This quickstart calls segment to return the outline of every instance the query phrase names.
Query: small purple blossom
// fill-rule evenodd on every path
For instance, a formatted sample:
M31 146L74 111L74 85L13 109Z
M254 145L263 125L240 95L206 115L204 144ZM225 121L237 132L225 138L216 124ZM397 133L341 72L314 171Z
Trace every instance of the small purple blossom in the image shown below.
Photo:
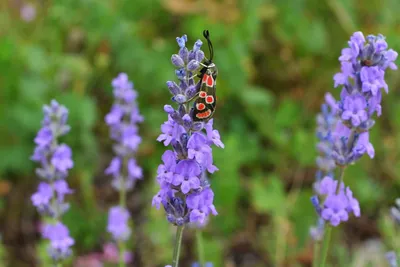
M344 99L343 106L343 112L341 118L342 120L351 122L352 126L356 127L367 120L368 119L368 115L365 109L367 105L365 98L360 95L356 94L354 95L348 96Z
M51 159L51 163L55 168L55 169L61 173L65 173L66 172L73 167L73 162L71 158L72 156L72 151L70 147L65 144L60 144L55 150L53 155Z
M168 116L168 121L164 122L161 127L162 135L161 133L157 139L157 141L163 141L164 145L167 146L170 144L173 139L178 140L180 137L184 132L184 127L180 125L173 120L171 116Z
M56 224L46 224L43 228L42 232L43 238L50 240L50 245L48 250L51 257L54 261L59 261L64 259L68 257L72 254L71 246L74 245L74 239L69 236L69 231L67 227L58 221Z
M115 207L110 208L109 214L108 221L107 231L112 235L115 240L120 241L118 240L126 241L129 237L131 233L131 230L128 224L128 221L130 217L128 210L124 208L119 206L115 206Z
M320 195L324 196L324 200L321 205L315 196L312 202L321 218L333 226L338 226L342 222L349 220L349 214L352 213L357 217L361 216L360 215L360 209L358 200L353 197L353 194L349 187L345 187L345 186L342 182L338 189L338 181L333 180L332 177L326 176L321 181L317 189Z
M171 145L174 150L167 150L162 157L163 163L159 165L157 172L157 181L160 187L159 191L153 198L152 203L157 209L163 206L167 214L167 220L174 225L180 225L191 223L198 226L206 222L209 214L218 215L213 203L214 195L207 178L207 172L212 173L219 169L213 165L212 145L224 148L218 130L213 129L213 119L206 122L194 122L191 116L193 109L187 108L187 102L192 101L199 89L200 81L194 81L204 58L204 52L200 51L202 43L199 39L190 51L186 48L187 36L185 35L176 39L179 47L179 52L171 57L172 64L176 67L175 73L179 82L167 81L167 87L173 95L172 100L179 106L175 109L170 105L164 105L164 110L168 115L168 120L161 125L161 133L156 140L167 146Z
M217 146L217 147L224 148L224 145L220 139L220 135L218 130L214 129L213 128L213 119L210 119L205 125L205 127L209 144L213 144Z
M52 187L48 183L42 182L41 182L38 187L38 188L37 192L33 194L31 198L32 202L35 207L43 209L44 207L49 206L51 200L53 196L53 191Z
M69 132L70 128L67 124L68 110L63 106L59 105L57 101L52 100L50 105L43 108L44 117L42 121L42 126L34 140L36 146L31 159L36 162L40 163L40 167L36 169L36 174L44 181L39 184L38 189L31 197L32 202L42 216L52 218L55 224L46 224L42 230L43 237L50 240L50 244L48 248L49 254L55 262L59 262L70 256L73 251L69 248L74 244L74 240L69 236L69 232L66 226L61 223L61 217L69 208L69 204L64 202L65 195L73 193L65 179L68 175L68 171L73 167L72 152L71 148L67 144L58 144L58 138Z
M218 214L213 203L214 195L213 191L209 188L205 188L202 192L189 195L187 201L187 206L192 210L190 213L190 222L194 222L198 221L201 225L202 224L209 214L217 215Z
M42 127L44 128L40 129L37 135L34 140L34 141L38 146L43 147L50 146L53 140L53 134L52 130L48 127Z
M177 165L175 169L175 174L172 183L175 186L180 186L181 188L182 193L186 194L192 189L196 189L200 187L200 181L198 177L200 175L201 171L199 166L197 162L193 160L181 160Z

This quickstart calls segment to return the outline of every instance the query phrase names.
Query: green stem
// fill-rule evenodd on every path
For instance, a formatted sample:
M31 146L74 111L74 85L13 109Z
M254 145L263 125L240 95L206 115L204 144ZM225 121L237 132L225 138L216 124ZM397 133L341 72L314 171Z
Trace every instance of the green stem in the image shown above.
M125 267L125 243L124 241L120 241L119 243L118 241L119 251L119 267Z
M119 252L119 267L125 267L125 252L126 250L125 241L120 241L118 242ZM125 209L126 205L126 189L124 185L122 185L120 189L119 196L119 206Z
M180 249L181 249L182 239L183 234L184 226L179 226L177 227L175 245L174 250L172 263L172 267L178 267L179 263Z
M325 228L325 230L324 239L322 249L321 260L320 267L325 267L325 265L329 248L330 239L331 239L332 226L329 226ZM339 166L339 178L338 183L336 189L336 194L338 194L340 190L340 186L344 179L344 174L346 167L347 166Z
M338 194L340 189L340 186L344 179L344 174L346 166L339 166L339 170L340 170L338 183L336 189L336 194Z
M196 236L197 248L198 258L200 266L200 267L204 267L205 263L204 251L203 240L202 234L201 230L197 229L196 232Z
M285 233L286 232L285 227L285 223L283 218L281 215L277 215L274 220L275 226L275 231L277 235L276 238L276 244L275 261L275 265L278 267L282 266L284 259L284 255L286 250Z
M313 254L313 258L312 267L318 267L319 257L321 245L320 241L318 240L319 241L315 241L314 246Z
M331 238L332 226L328 226L325 231L323 245L322 247L321 262L319 266L320 267L325 267L325 265L328 253L330 240Z

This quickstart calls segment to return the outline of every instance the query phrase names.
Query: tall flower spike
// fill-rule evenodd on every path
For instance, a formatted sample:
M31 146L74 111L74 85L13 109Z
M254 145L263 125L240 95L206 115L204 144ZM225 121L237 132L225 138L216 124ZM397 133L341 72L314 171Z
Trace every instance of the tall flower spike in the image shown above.
M394 50L389 49L384 37L380 33L376 36L370 34L366 39L361 32L355 32L350 39L348 48L343 49L339 60L341 64L341 72L334 75L334 87L342 86L340 100L336 102L331 95L327 95L326 100L330 107L330 112L325 104L322 108L322 113L318 118L318 136L320 140L318 146L321 156L317 160L317 164L320 170L317 175L317 182L315 186L318 195L324 195L322 204L317 196L313 196L311 200L318 214L326 221L335 227L343 221L347 221L350 213L360 217L360 210L358 202L353 196L352 191L341 182L335 181L331 172L336 166L340 166L342 172L347 165L354 163L366 153L373 159L375 152L373 147L369 140L369 131L375 123L373 116L376 112L379 117L382 112L381 104L382 96L381 88L388 94L388 86L384 80L384 76L386 68L397 69L394 62L398 55ZM327 175L321 180L323 175Z
M64 202L65 196L73 192L68 186L66 179L68 175L68 171L73 167L72 152L69 146L65 144L59 144L57 139L69 132L70 128L67 124L68 110L53 99L50 105L43 108L44 116L42 123L42 127L38 132L34 140L36 147L31 158L34 161L40 163L40 167L36 169L36 174L43 181L39 183L38 190L31 197L31 201L41 215L46 218L51 218L53 223L45 223L42 229L42 236L50 241L48 248L48 252L55 263L61 262L72 254L71 246L74 244L74 240L69 235L69 231L67 227L61 223L61 217L69 208L69 204Z
M179 226L191 223L198 225L204 224L210 214L218 215L213 203L214 195L207 178L207 172L212 173L218 169L213 164L212 145L223 147L218 130L213 129L213 119L206 122L193 122L190 115L193 110L188 102L192 100L199 88L200 81L196 83L194 78L198 72L200 64L204 58L204 52L200 50L202 42L197 40L192 50L186 49L187 36L177 37L177 42L180 49L178 53L173 55L171 59L173 65L178 68L175 72L179 82L167 81L167 87L173 95L172 99L178 106L176 110L170 105L165 105L164 110L168 115L168 119L161 127L161 135L156 139L166 146L172 145L172 150L167 150L162 157L163 163L158 167L157 180L161 190L153 197L152 205L158 208L162 205L166 212L167 220L171 223Z
M140 114L136 101L137 93L133 88L133 84L128 78L127 74L121 73L112 81L114 100L111 110L105 117L105 121L110 129L110 137L115 143L113 148L115 156L111 161L109 166L106 168L105 173L113 177L112 186L119 191L119 206L110 207L107 230L112 236L114 240L118 242L120 255L125 255L124 242L130 237L131 231L128 224L130 217L129 212L126 208L126 192L134 187L137 180L142 179L142 169L137 163L135 157L138 147L141 142L141 138L138 133L138 128L137 124L143 121L143 117ZM125 257L121 256L122 261Z
M334 76L334 81L335 87L342 86L340 100L336 103L339 120L332 134L334 141L334 146L332 156L337 165L346 166L358 160L362 155L366 153L372 158L374 157L374 149L372 145L369 141L369 131L375 123L373 115L381 116L382 110L381 105L382 95L381 88L388 94L388 86L384 79L385 72L387 68L398 69L394 62L397 57L397 52L391 49L387 49L388 45L383 35L379 34L376 36L370 35L365 38L361 32L356 32L350 39L348 48L343 49L339 60L341 63L341 71Z

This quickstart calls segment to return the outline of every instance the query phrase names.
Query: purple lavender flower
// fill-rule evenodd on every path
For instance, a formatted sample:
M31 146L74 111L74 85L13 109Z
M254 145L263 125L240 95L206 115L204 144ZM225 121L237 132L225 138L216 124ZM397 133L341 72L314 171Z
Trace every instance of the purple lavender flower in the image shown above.
M73 167L72 152L69 146L65 144L58 144L58 138L69 132L70 128L67 124L68 111L65 107L60 105L53 99L50 105L43 108L44 114L44 118L42 121L42 126L34 140L37 145L31 158L32 160L41 164L36 170L37 175L44 181L39 184L37 192L31 196L31 201L41 215L52 218L54 222L53 224L45 224L42 233L43 237L50 240L48 251L53 260L57 262L61 261L70 255L72 251L70 247L74 244L74 240L69 236L69 231L60 221L62 216L69 208L69 204L64 202L65 196L74 192L69 188L65 179L68 175L68 171Z
M121 73L112 82L114 98L115 98L113 105L109 114L105 115L105 121L110 128L110 138L116 142L113 148L116 156L111 160L110 165L106 168L105 174L113 176L112 186L119 191L119 206L112 207L109 211L107 230L118 243L119 247L120 261L123 261L126 253L124 243L129 238L131 231L129 224L130 217L129 212L126 208L126 191L132 189L137 181L143 177L142 169L136 162L135 155L142 140L138 132L138 123L142 122L143 118L140 114L136 101L137 93L134 89L133 84L128 78L127 74Z
M54 261L59 261L64 259L68 257L72 254L71 246L74 245L74 240L69 235L69 231L67 227L58 221L56 224L49 224L45 225L42 231L42 236L50 241L49 254Z
M141 138L138 133L138 128L137 123L143 122L143 118L139 113L136 101L137 95L133 88L133 83L128 80L128 76L124 73L120 73L118 77L113 80L112 84L114 88L114 93L115 101L110 112L105 117L105 121L110 128L110 133L111 137L116 143L114 146L114 151L116 155L112 160L105 172L105 174L112 175L113 179L112 185L118 190L122 189L127 190L132 189L136 181L142 178L142 169L138 166L134 157L141 142Z
M167 214L167 220L171 223L177 225L192 223L197 226L203 224L210 214L218 215L213 203L214 195L207 178L207 172L212 173L219 169L213 165L212 145L224 148L218 130L213 129L213 119L206 122L193 122L190 115L193 111L188 102L194 97L199 89L200 81L195 82L194 78L198 72L201 63L204 58L204 53L200 49L202 44L201 40L196 41L192 50L186 49L187 36L177 37L177 43L180 48L179 53L173 55L171 59L173 65L178 68L175 72L179 82L167 81L167 87L173 95L172 99L178 106L176 110L170 105L165 105L164 110L168 115L168 120L161 125L161 135L156 139L166 146L172 145L173 150L167 150L162 157L163 164L159 165L157 172L157 181L160 186L160 190L153 198L152 203L157 209L163 206Z
M384 79L385 72L388 67L392 69L398 69L394 62L397 57L397 52L388 48L385 37L379 34L376 36L370 35L365 38L361 32L355 32L348 43L349 47L342 50L342 54L339 58L341 65L341 71L334 76L335 87L342 86L340 100L336 103L337 109L337 115L340 121L332 132L334 146L332 156L338 165L348 165L359 159L362 155L366 153L372 158L374 155L374 150L368 139L368 132L374 124L373 114L381 115L381 101L382 97L381 88L388 94L388 86Z
M73 162L71 158L72 156L72 150L65 144L60 144L55 150L53 155L51 159L51 163L54 167L55 169L61 173L65 173L70 169L73 167Z
M349 220L349 214L352 213L357 217L361 216L360 215L360 209L358 201L353 196L353 194L349 187L345 187L343 181L338 188L338 181L334 181L332 177L326 176L321 181L318 186L317 191L319 194L324 196L324 200L321 206L317 197L313 197L313 204L315 207L318 214L320 215L322 219L329 223L333 226L338 226L341 222Z
M382 97L381 88L388 94L388 86L384 80L385 68L397 69L394 61L397 57L397 53L391 49L387 50L388 46L383 35L369 35L366 39L361 32L355 32L350 39L348 48L343 49L339 60L341 64L341 71L333 76L335 87L342 86L340 100L336 102L331 95L326 100L331 108L330 112L325 104L322 108L322 114L318 116L318 136L320 140L318 147L321 155L317 160L317 164L320 170L317 174L317 181L314 186L317 195L311 198L312 203L322 219L334 226L338 225L349 218L349 212L360 217L360 209L359 204L349 187L345 187L344 183L333 180L333 169L337 166L343 168L353 163L367 153L373 159L375 152L373 146L369 140L369 131L374 124L373 114L381 115L381 101ZM319 197L323 197L322 205ZM321 180L322 174L326 176Z
M398 266L397 261L397 257L394 251L389 251L391 252L387 252L385 256L390 267L396 267Z
M120 240L125 241L128 239L131 233L131 229L129 228L128 221L130 217L128 210L124 208L119 206L115 206L110 209L109 213L107 231L112 235L115 240L120 241Z

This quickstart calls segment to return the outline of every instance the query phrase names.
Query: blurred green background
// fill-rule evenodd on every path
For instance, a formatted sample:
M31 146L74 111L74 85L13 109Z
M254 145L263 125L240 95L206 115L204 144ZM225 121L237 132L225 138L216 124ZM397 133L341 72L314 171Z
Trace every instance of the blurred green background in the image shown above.
M315 172L315 119L326 91L338 96L340 89L333 89L333 75L341 68L337 58L353 32L360 29L365 35L381 33L386 36L390 47L400 52L400 0L274 0L130 0L0 0L0 229L1 233L0 266L48 266L38 230L39 217L29 199L39 182L34 172L35 165L29 160L34 148L33 139L40 126L42 106L54 98L69 108L72 132L63 140L73 147L75 166L68 180L76 192L69 199L73 207L63 218L76 242L71 266L96 266L79 263L103 251L103 245L111 239L105 232L107 208L117 202L117 196L103 172L112 157L111 142L108 138L108 129L103 120L112 103L111 80L121 72L127 72L139 94L139 105L145 120L140 129L143 141L137 157L145 172L145 177L129 195L128 204L134 223L134 233L129 246L135 257L131 266L156 267L170 264L175 228L167 223L162 210L158 211L151 207L152 196L157 192L155 173L165 147L156 141L162 122L167 118L162 106L171 102L165 82L174 78L174 69L170 61L171 55L179 50L174 37L187 33L190 47L201 35L203 29L210 29L215 51L215 61L219 69L217 94L219 101L213 125L221 134L226 149L214 149L215 163L220 170L211 177L218 216L212 218L204 230L205 256L216 267L311 266L312 243L309 237L309 227L316 222L316 215L309 200ZM383 114L371 132L376 152L375 159L364 158L346 172L346 181L360 201L363 216L351 220L335 232L331 266L387 266L382 259L382 252L389 249L400 249L399 241L394 238L394 227L388 216L388 208L400 194L400 77L395 71L388 71L386 78L391 93L383 98ZM185 232L182 266L187 267L196 259L195 231L188 228Z

